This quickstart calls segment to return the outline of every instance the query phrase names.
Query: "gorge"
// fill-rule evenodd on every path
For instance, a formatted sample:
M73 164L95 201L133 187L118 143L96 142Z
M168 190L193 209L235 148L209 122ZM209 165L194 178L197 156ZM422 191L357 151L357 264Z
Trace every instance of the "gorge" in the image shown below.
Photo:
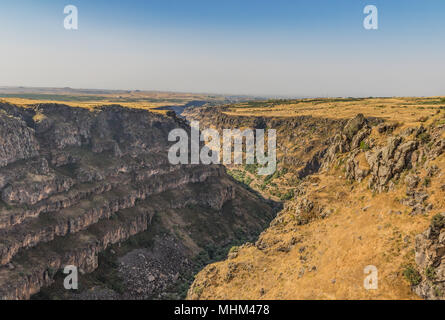
M0 296L4 299L27 299L49 285L52 289L44 293L46 298L75 298L81 296L63 291L62 283L56 281L65 264L77 266L81 273L79 291L91 298L102 296L110 298L118 294L131 298L161 298L178 283L184 286L194 269L213 258L238 241L242 241L260 232L274 216L273 203L267 202L241 186L228 176L222 166L186 165L170 165L167 158L168 132L175 128L190 129L183 120L142 110L111 106L88 109L54 104L40 104L25 108L2 102L0 106L0 222ZM116 260L124 246L126 251L119 259L131 262L118 264L128 278L120 277L110 285L106 283L113 277L105 274L97 276L105 281L90 285L81 281L101 265L101 254L115 252ZM114 260L114 267L102 272L117 272L118 265ZM140 269L143 275L130 273ZM147 268L153 268L151 273L147 274Z

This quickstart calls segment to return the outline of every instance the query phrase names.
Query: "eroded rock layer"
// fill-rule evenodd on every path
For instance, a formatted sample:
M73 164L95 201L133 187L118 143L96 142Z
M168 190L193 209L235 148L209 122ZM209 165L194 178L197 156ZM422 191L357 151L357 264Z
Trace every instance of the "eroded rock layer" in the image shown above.
M174 116L167 117L141 110L110 106L92 109L76 108L53 104L43 104L23 109L9 104L0 104L0 297L4 299L27 299L41 289L54 283L54 275L67 264L77 266L82 273L93 272L98 266L98 254L111 245L119 243L150 228L154 215L162 216L164 210L179 210L192 206L200 206L216 215L222 215L222 224L239 225L245 222L242 230L259 229L272 217L272 209L254 195L244 190L228 177L222 166L185 165L170 166L167 157L169 145L168 134L174 128L190 129L185 123ZM185 256L192 257L198 253L200 248L194 242L182 245L190 251ZM249 201L259 206L257 211L250 215L246 207ZM223 216L229 203L230 218ZM243 204L236 197L248 198ZM176 191L176 197L166 197ZM171 231L176 226L170 225Z

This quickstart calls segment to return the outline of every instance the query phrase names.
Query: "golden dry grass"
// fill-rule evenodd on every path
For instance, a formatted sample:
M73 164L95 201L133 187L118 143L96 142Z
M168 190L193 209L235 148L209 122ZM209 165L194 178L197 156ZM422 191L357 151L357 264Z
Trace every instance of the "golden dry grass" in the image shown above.
M335 210L330 217L299 227L288 212L281 223L268 229L263 238L266 243L273 244L267 249L262 251L253 246L240 249L237 257L215 264L219 275L205 274L210 267L201 272L195 285L200 285L202 280L207 279L209 286L203 290L200 299L417 299L416 295L411 292L410 287L402 275L403 265L412 262L415 236L426 229L430 221L430 217L444 208L444 192L436 194L435 209L430 214L423 216L412 216L407 214L406 208L395 200L404 194L404 189L400 188L388 193L374 195L361 183L351 192L351 185L338 175L318 175L320 183L310 191L311 197ZM379 279L377 290L365 290L363 283L365 278L364 269L368 264L378 267ZM223 280L231 264L237 265L233 281ZM282 252L277 248L291 243L292 238L300 240L287 252ZM306 271L300 279L299 274L303 266ZM307 261L302 261L300 257L306 257ZM403 214L395 214L399 209ZM315 266L317 270L309 271Z
M367 117L376 117L384 119L388 121L400 122L406 125L411 125L417 123L423 117L435 114L438 109L445 108L445 98L441 97L431 97L429 98L385 98L349 99L310 99L296 100L295 103L282 103L278 102L270 103L265 103L265 106L257 107L253 107L246 104L240 104L226 111L228 115L249 116L280 117L310 116L323 118L344 119L352 118L359 113L363 113Z
M306 197L323 207L332 209L333 213L328 218L315 220L305 225L299 225L293 210L284 210L270 227L262 234L261 241L268 245L263 251L254 246L243 246L238 252L237 256L206 267L198 276L187 298L212 299L418 299L402 274L406 264L414 264L415 236L427 229L432 216L445 210L445 191L442 187L445 183L445 173L438 174L426 189L430 196L428 202L434 205L432 211L424 215L410 215L410 208L401 204L400 200L406 196L406 186L403 182L404 175L392 191L377 194L368 188L368 178L361 182L348 182L341 167L334 164L329 171L310 176ZM354 118L359 112L368 117L376 117L399 124L393 134L398 134L407 127L427 126L431 124L444 124L445 98L379 98L356 101L304 100L298 103L266 103L262 106L245 104L234 106L226 110L226 114L242 116L289 117L310 115L314 117L340 119ZM363 285L365 277L364 268L369 265L377 266L379 275L378 290L366 290ZM388 134L380 134L375 128L370 135L377 146L387 144ZM289 174L274 181L281 191L292 185ZM360 169L370 169L362 151L356 157ZM445 157L441 156L429 163L445 170ZM419 177L426 177L426 169L418 168ZM304 147L308 144L303 137L296 142ZM291 145L286 145L287 150L293 150ZM300 273L304 267L304 276Z
M180 106L195 100L209 100L216 101L225 99L221 96L211 96L203 94L182 93L168 92L160 92L134 91L127 93L91 94L74 94L69 92L65 93L58 92L56 96L64 97L61 99L45 99L44 97L54 93L50 91L44 91L39 94L35 94L36 98L2 97L0 93L0 100L23 107L28 107L32 105L44 103L55 103L68 105L74 107L80 107L89 109L93 109L97 107L117 104L124 107L150 110L150 111L163 114L168 111L155 109L164 106Z
M152 112L164 114L168 111L166 110L157 110L156 108L166 105L162 103L150 103L150 104L143 102L121 102L117 103L109 101L98 100L84 101L74 101L76 102L69 101L47 100L41 100L18 98L1 98L0 101L2 101L26 108L36 104L54 103L67 105L72 107L76 107L85 108L91 110L95 108L110 105L115 105L117 104L127 108L142 109L150 110Z

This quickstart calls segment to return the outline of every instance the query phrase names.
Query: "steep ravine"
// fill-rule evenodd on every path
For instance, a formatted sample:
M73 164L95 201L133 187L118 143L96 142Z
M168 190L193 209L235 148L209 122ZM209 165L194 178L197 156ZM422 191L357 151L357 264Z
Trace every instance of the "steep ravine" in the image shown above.
M41 104L25 108L0 103L0 297L4 299L26 299L47 287L40 298L157 298L166 297L167 292L177 296L185 288L173 289L179 285L186 286L193 272L232 244L255 237L274 216L273 203L265 201L230 178L222 166L187 165L173 166L168 163L167 154L170 144L167 140L168 134L174 128L189 129L185 122L173 116L165 116L140 110L111 106L88 109L52 104ZM60 279L61 269L67 265L78 266L80 273L80 289L75 292L66 292ZM138 261L138 256L146 256L145 261ZM96 277L94 269L103 273ZM131 270L139 270L140 274L134 274ZM112 259L113 267L106 262Z
M445 127L443 110L410 123L396 122L360 114L350 119L304 116L287 117L239 116L226 114L227 108L196 108L183 113L189 119L200 121L201 127L211 126L219 130L233 128L272 128L277 130L278 174L264 178L254 177L248 165L231 168L241 180L252 188L271 198L289 194L283 209L256 241L233 248L226 260L208 266L198 274L188 293L188 299L414 299L419 297L427 299L445 299L445 179ZM379 276L379 290L366 290L363 285L364 268L369 265L377 266Z

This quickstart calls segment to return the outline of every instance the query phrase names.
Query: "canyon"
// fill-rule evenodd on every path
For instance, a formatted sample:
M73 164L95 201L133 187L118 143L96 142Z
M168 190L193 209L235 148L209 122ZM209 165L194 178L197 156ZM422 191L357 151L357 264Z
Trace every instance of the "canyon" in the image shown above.
M6 299L340 299L444 299L445 261L445 157L445 98L346 98L244 101L223 105L204 105L182 109L180 118L170 110L143 109L110 104L101 106L86 104L81 107L52 103L17 104L0 102L0 298ZM277 170L269 175L258 175L260 163L230 164L170 164L167 153L175 141L168 141L169 132L177 128L191 135L191 121L198 121L202 129L213 128L221 135L224 129L276 129L277 147ZM79 267L79 290L64 290L62 269L66 264ZM378 288L368 291L363 285L368 265L378 270Z
M230 128L273 128L277 130L277 154L278 168L275 174L265 177L258 176L252 166L228 166L228 172L237 180L268 198L284 202L284 208L257 240L232 248L226 260L208 265L196 277L188 293L187 299L444 299L445 262L445 178L443 172L445 165L445 98L332 98L325 99L275 100L235 104L217 108L193 108L183 113L186 117L219 130ZM376 290L368 290L364 285L368 265L378 271L378 285Z
M185 165L171 165L167 158L169 144L168 133L175 128L189 129L187 124L173 114L166 115L156 114L145 110L111 106L92 108L79 108L57 104L38 104L26 107L5 103L0 103L0 298L5 299L56 298L74 299L121 298L163 298L167 293L180 298L180 291L168 288L187 285L194 270L210 260L208 253L215 256L234 243L253 237L262 230L273 217L276 204L265 200L242 187L227 175L223 166ZM75 265L80 271L80 292L68 292L60 282L61 272L65 265ZM113 266L105 270L100 267L107 264L109 255L113 256ZM93 282L89 277L95 270L97 275ZM112 276L119 271L125 276Z

